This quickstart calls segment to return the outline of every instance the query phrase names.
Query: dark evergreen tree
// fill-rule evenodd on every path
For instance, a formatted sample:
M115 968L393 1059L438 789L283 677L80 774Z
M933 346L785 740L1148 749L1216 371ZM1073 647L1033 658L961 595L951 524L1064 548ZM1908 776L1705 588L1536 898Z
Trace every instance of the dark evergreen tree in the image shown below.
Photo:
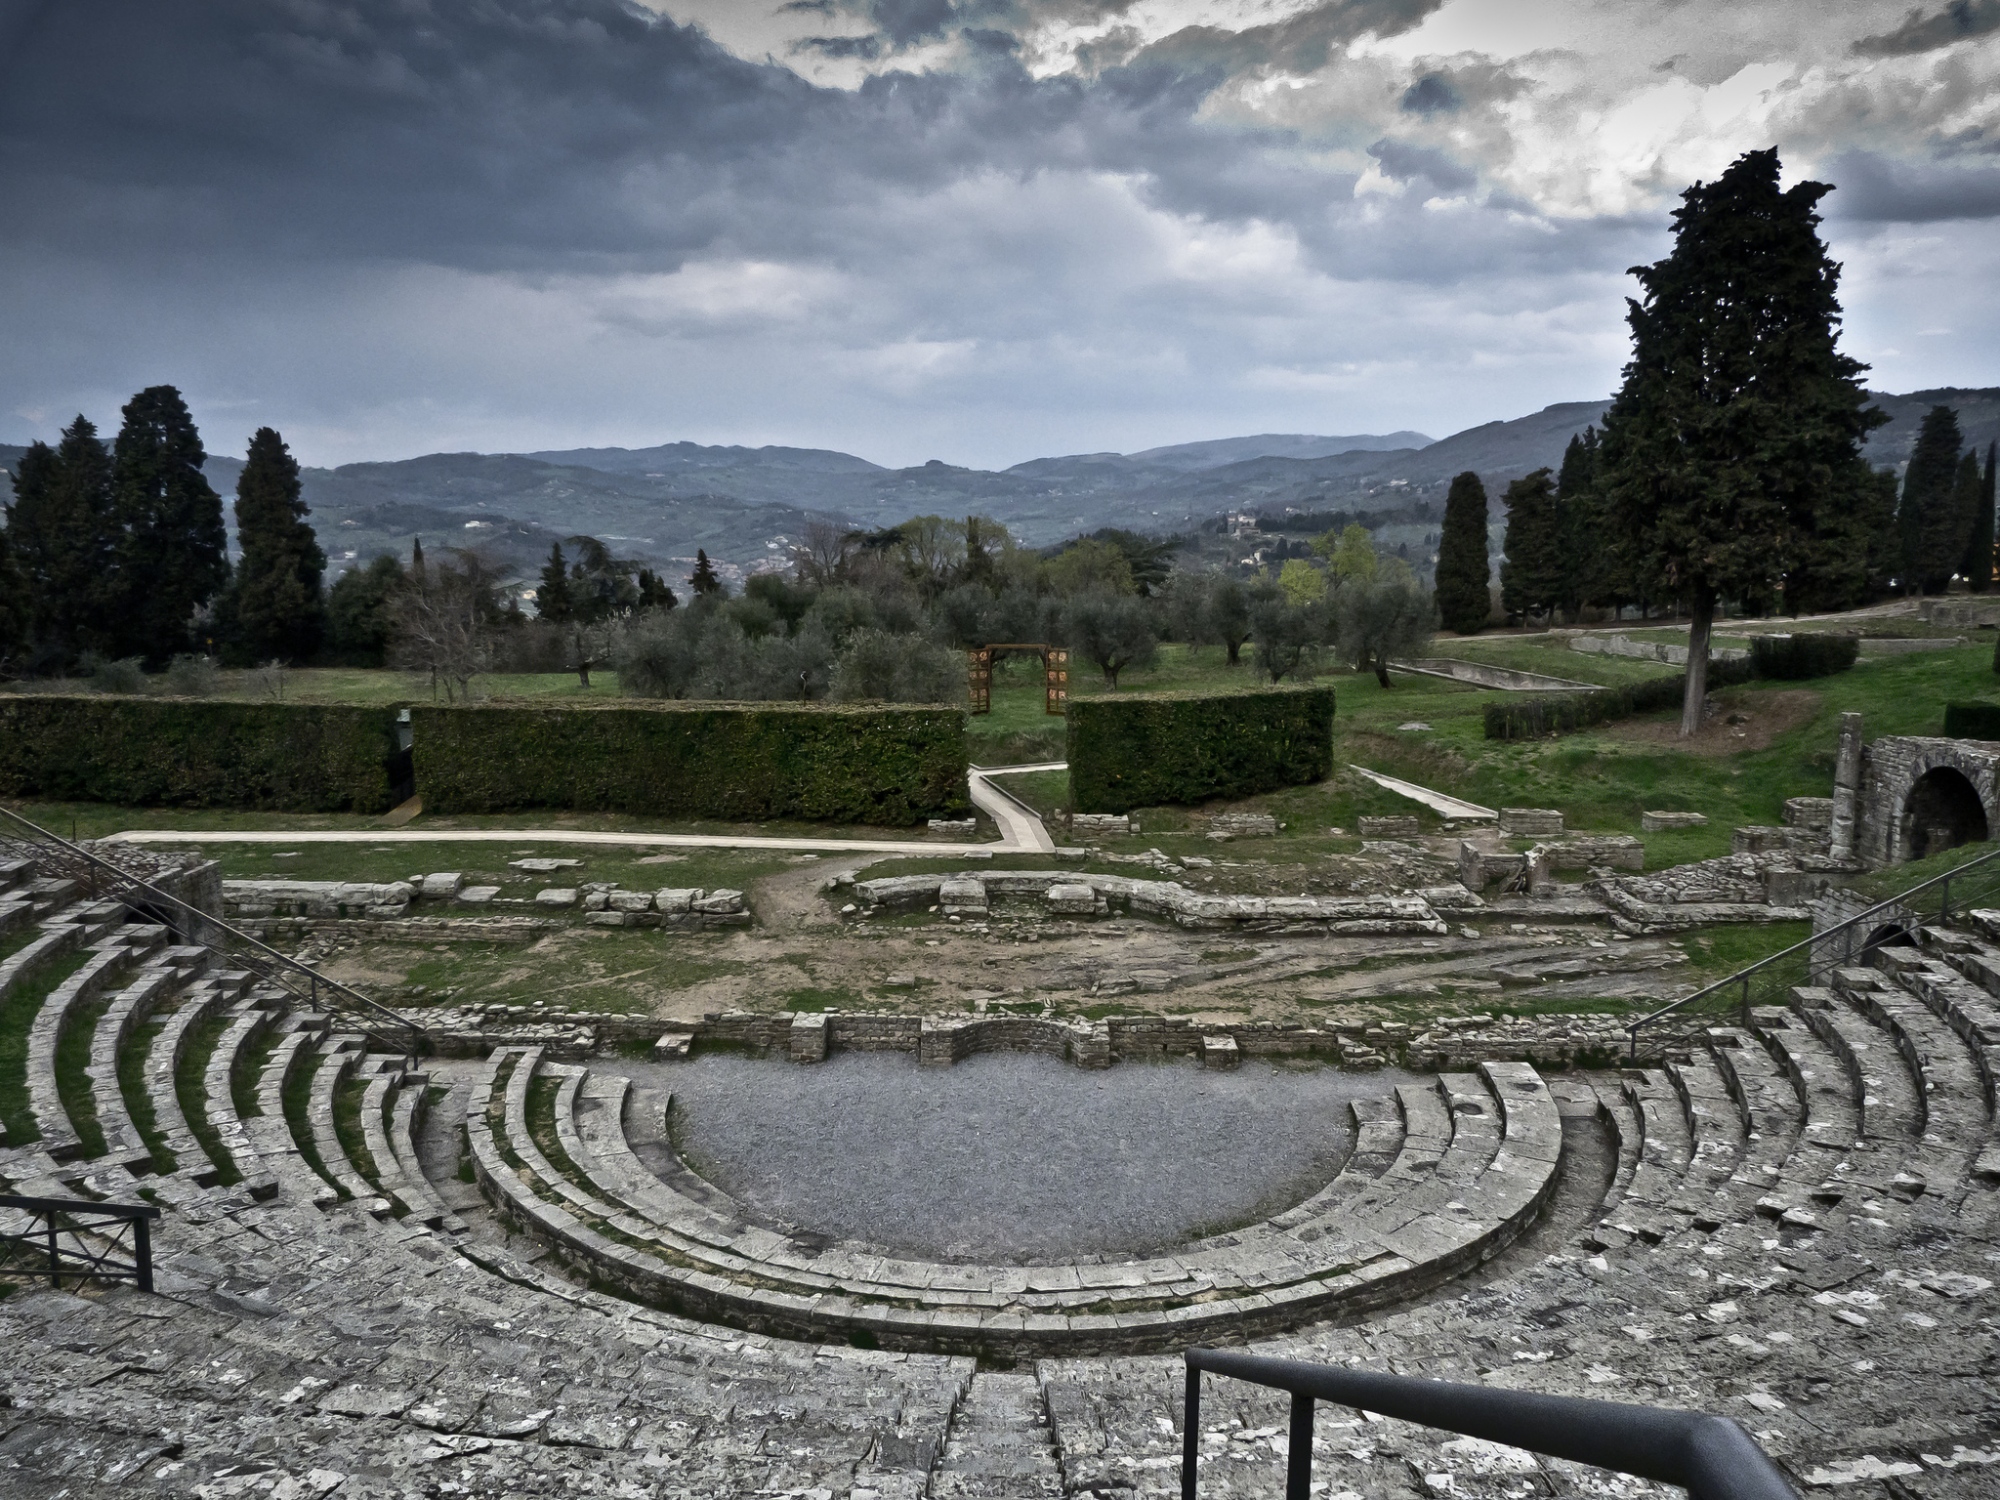
M39 442L29 447L16 469L8 523L20 586L28 665L37 670L62 670L88 650L110 655L115 646L113 601L118 554L116 520L113 513L110 453L87 418L80 416L63 432L56 449Z
M1558 477L1558 494L1569 561L1569 610L1585 606L1618 610L1635 596L1609 515L1602 477L1601 438L1593 425L1570 439Z
M1955 508L1970 513L1971 519L1967 548L1959 570L1973 593L1984 593L1992 583L1994 568L1994 498L1991 483L1991 463L1982 475L1976 448L1964 454L1955 491Z
M1956 411L1942 405L1933 407L1925 417L1905 473L1899 519L1905 548L1906 592L1942 593L1963 558L1971 517L1967 516L1962 530L1954 496L1962 439Z
M226 654L242 665L278 660L295 664L313 660L324 643L326 622L321 584L326 562L303 504L298 466L277 430L264 426L253 435L238 483L235 511L241 557L226 596L226 623L221 633Z
M1783 608L1790 613L1845 610L1886 595L1900 567L1900 546L1896 525L1896 483L1893 471L1875 471L1859 459L1826 490L1815 509L1812 529L1819 544L1801 553L1801 562L1783 577Z
M391 601L403 586L408 575L396 557L386 554L374 558L364 567L354 567L338 577L327 593L328 640L327 655L335 664L356 667L380 667L385 665L392 632Z
M14 550L8 529L0 525L0 672L18 666L25 655L28 638L27 592L14 559Z
M1560 505L1549 470L1544 468L1511 483L1504 495L1507 518L1500 574L1503 607L1511 618L1523 619L1540 614L1553 615L1563 602L1572 574L1567 559L1568 544Z
M420 535L413 537L412 559L409 571L411 577L422 580L426 575L426 565Z
M1996 536L1996 460L2000 460L2000 443L1990 442L1982 475L1980 494L1980 506L1975 532L1975 565L1982 557L1986 565L1972 584L1975 591L1983 592L1992 584L2000 557L1996 557L1996 546L2000 546L2000 536Z
M678 601L672 590L659 575L648 569L643 568L638 572L637 583L640 609L670 609L677 607Z
M157 665L195 642L195 617L223 590L229 575L223 508L220 497L201 473L206 455L187 407L174 386L155 386L142 391L126 404L113 455L114 500L121 533L116 608L120 655L138 655Z
M1437 607L1445 628L1462 635L1476 633L1485 627L1490 614L1490 563L1488 551L1488 496L1476 472L1466 471L1454 477L1447 495L1435 580Z
M1603 481L1640 589L1685 597L1692 617L1681 730L1691 736L1701 723L1712 622L1720 598L1770 593L1823 543L1815 530L1830 489L1848 481L1866 433L1882 421L1857 379L1866 367L1837 351L1839 269L1819 241L1817 203L1831 188L1809 181L1781 191L1777 151L1745 153L1714 182L1688 188L1675 217L1675 247L1666 260L1634 269L1645 299L1628 303L1634 351L1603 429Z
M720 595L727 591L703 549L698 548L696 567L689 580L690 586L694 593L701 596Z
M568 567L561 544L558 540L552 544L550 558L541 571L536 597L536 611L539 618L561 623L573 619L575 611L571 594Z

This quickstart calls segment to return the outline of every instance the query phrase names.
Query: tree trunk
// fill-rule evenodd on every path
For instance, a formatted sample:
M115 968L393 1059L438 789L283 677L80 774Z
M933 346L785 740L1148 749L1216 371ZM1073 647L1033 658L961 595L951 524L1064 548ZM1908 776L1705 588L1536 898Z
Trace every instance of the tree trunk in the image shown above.
M1392 686L1385 656L1378 655L1375 659L1373 669L1380 685L1383 689L1388 689Z
M577 667L581 688L587 691L590 687L590 663L586 661L580 661Z
M1689 637L1689 653L1685 679L1685 692L1680 737L1691 737L1700 730L1705 703L1709 648L1715 605L1715 591L1705 586L1698 586L1693 593Z
M1227 650L1227 666L1234 667L1239 665L1239 655L1242 642L1238 640L1229 640L1225 642Z

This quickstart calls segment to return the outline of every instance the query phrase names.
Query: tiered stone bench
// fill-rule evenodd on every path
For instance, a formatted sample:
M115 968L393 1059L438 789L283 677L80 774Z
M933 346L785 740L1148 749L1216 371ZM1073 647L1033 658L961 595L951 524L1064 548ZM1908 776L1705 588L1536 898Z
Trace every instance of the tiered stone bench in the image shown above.
M30 1106L42 1146L58 1161L72 1160L82 1154L82 1144L59 1097L55 1055L79 1008L103 992L150 953L164 944L166 934L164 928L133 925L121 928L91 945L96 949L83 965L47 995L31 1023L27 1041L26 1080Z
M497 1054L472 1093L466 1124L476 1173L502 1215L579 1270L637 1297L766 1330L811 1335L867 1336L890 1346L1035 1352L1071 1347L1138 1348L1242 1332L1371 1305L1447 1277L1495 1252L1531 1221L1553 1185L1562 1136L1555 1106L1538 1076L1523 1064L1487 1064L1480 1074L1441 1078L1442 1097L1404 1089L1400 1151L1378 1178L1364 1164L1310 1211L1186 1247L1171 1256L1119 1263L1028 1267L957 1265L908 1260L860 1246L808 1247L689 1199L639 1168L628 1144L611 1144L607 1103L622 1110L624 1089L595 1090L580 1118L586 1071L543 1062L539 1049ZM559 1081L552 1116L566 1160L554 1163L534 1140L528 1119L529 1087L538 1074Z

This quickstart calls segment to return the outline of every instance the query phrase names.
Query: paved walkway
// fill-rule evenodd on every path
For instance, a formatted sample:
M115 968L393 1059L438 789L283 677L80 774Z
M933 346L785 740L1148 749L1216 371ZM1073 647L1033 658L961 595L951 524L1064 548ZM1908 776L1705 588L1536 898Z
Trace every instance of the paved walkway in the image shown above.
M137 844L194 845L222 843L277 844L490 842L495 843L545 843L636 847L735 849L835 853L869 853L948 857L1019 853L1052 853L1056 846L1034 809L989 783L990 775L1066 769L1064 761L1026 766L971 770L968 777L971 800L994 820L1002 833L999 841L983 843L877 839L774 837L544 829L359 828L355 829L275 831L141 829L109 835L110 841Z
M1496 810L1465 801L1350 763L1350 768L1386 789L1419 802L1447 818L1458 819L1495 820L1498 815Z

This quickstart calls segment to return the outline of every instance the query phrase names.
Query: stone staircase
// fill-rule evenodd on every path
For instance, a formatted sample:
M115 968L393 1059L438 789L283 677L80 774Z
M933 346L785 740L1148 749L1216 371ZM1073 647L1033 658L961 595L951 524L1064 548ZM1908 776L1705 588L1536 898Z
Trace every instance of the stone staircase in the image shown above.
M157 1294L24 1288L0 1301L0 1493L41 1496L474 1494L943 1496L1168 1495L1178 1490L1182 1368L1170 1350L1197 1339L1254 1339L1260 1352L1559 1393L1704 1408L1742 1419L1808 1490L1879 1499L1990 1494L2000 1481L1996 1327L2000 950L1975 932L1937 930L1643 1067L1546 1082L1523 1065L1492 1065L1358 1106L1356 1150L1321 1193L1264 1223L1128 1266L944 1267L789 1240L719 1193L647 1168L626 1129L635 1091L623 1077L519 1047L475 1063L417 1067L149 927L29 871L0 869L0 1001L33 995L56 963L77 964L25 1017L22 1077L37 1136L0 1145L0 1176L11 1191L158 1202ZM1316 1427L1316 1492L1331 1496L1641 1496L1657 1487L1331 1408ZM1278 1493L1288 1424L1282 1396L1211 1379L1203 1405L1204 1496ZM1593 1110L1616 1151L1587 1185L1568 1177L1560 1116ZM478 1199L437 1146L461 1109ZM1591 1205L1577 1228L1534 1226L1559 1189ZM527 1236L492 1233L488 1214L514 1218Z

